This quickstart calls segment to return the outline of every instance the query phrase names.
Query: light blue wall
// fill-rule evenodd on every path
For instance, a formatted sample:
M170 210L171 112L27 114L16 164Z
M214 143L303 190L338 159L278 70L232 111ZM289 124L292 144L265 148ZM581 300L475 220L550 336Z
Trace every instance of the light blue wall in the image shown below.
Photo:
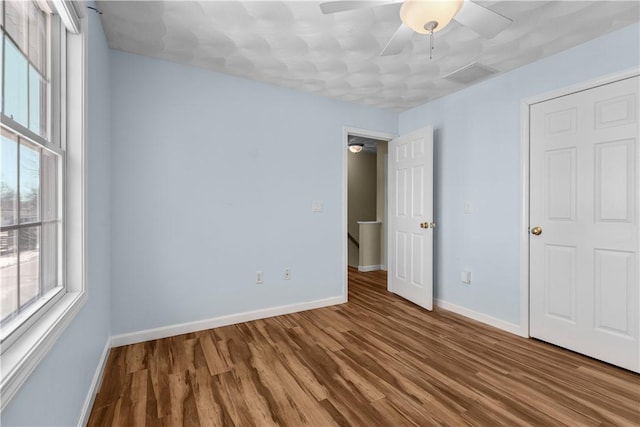
M99 20L94 13L89 13L89 49L88 90L89 104L88 117L87 164L88 180L87 184L88 264L88 280L89 300L66 330L43 361L39 365L1 415L1 426L71 426L77 423L100 357L110 334L110 247L111 231L109 214L110 198L110 135L111 129L109 99L110 95L109 62L109 53Z
M438 224L435 235L435 276L436 298L513 323L519 324L519 273L520 189L520 106L523 99L640 65L640 26L635 24L574 48L400 114L399 128L401 135L426 125L433 125L435 134L435 219ZM460 274L463 270L472 271L471 286L461 283ZM464 201L471 201L473 214L464 214Z
M343 125L396 133L398 113L367 108L181 65L114 51L112 55L113 179L112 195L113 249L112 326L114 335L283 305L341 296L344 276L343 188ZM312 200L324 200L324 210L321 214L311 212ZM264 271L264 285L255 284L255 271ZM284 268L291 268L292 280L282 281Z

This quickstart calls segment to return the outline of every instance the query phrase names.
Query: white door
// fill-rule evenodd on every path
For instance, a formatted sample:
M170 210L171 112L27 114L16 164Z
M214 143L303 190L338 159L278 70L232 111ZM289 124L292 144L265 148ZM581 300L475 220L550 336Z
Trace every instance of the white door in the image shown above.
M530 335L636 372L640 371L638 256L639 166L638 146L639 130L639 80L638 76L533 105L530 114Z
M432 264L433 248L433 168L433 130L429 127L395 139L389 142L389 165L388 208L389 212L388 253L388 288L387 289L431 311L433 302Z

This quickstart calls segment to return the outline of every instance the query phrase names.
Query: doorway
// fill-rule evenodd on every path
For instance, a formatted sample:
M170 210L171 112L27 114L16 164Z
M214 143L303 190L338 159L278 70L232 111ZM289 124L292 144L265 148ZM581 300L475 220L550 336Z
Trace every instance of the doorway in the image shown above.
M386 270L386 212L387 208L386 185L387 143L397 135L350 127L343 128L344 201L343 236L345 236L344 263L344 289L345 301L348 297L348 266L353 267L363 272L379 270Z

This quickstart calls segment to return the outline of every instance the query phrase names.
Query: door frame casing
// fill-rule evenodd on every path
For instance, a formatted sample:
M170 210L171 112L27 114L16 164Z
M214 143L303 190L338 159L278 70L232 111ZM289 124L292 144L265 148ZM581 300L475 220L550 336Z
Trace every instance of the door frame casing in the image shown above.
M527 98L521 101L521 154L520 158L521 192L520 249L520 329L519 335L530 338L530 268L529 259L530 255L529 238L530 213L530 109L532 105L591 89L640 75L640 68L633 68L607 75Z
M348 239L346 238L348 231L348 141L348 137L351 135L380 140L387 142L399 136L392 133L376 131L360 128L348 126L343 126L342 150L343 176L343 186L342 235L344 238L342 259L343 261L343 290L344 302L348 302Z

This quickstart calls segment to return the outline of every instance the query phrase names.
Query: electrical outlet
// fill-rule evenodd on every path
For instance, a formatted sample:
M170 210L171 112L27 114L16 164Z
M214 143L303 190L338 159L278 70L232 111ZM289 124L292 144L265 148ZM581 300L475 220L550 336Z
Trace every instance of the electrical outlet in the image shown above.
M256 284L262 284L263 282L263 272L261 271L257 271L256 274Z
M284 271L284 280L290 280L291 278L291 270L289 268L285 268Z

